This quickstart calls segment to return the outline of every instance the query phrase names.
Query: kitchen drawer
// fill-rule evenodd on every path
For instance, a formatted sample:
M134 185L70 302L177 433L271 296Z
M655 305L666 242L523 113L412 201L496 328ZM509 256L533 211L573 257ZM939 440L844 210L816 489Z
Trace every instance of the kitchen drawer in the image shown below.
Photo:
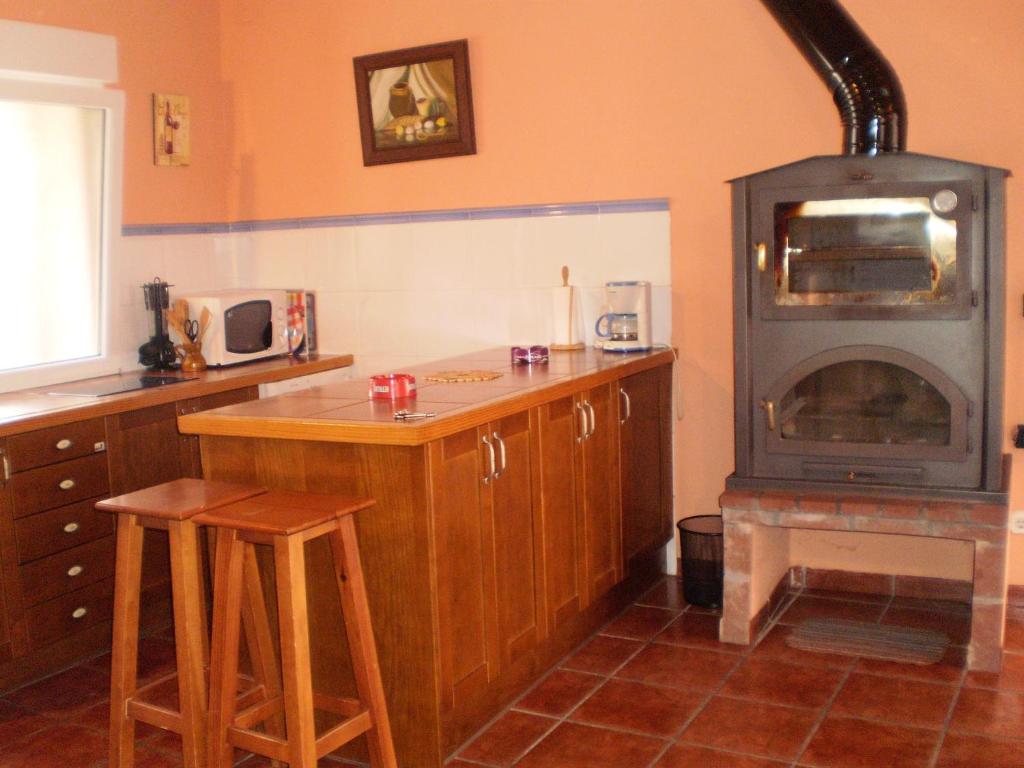
M106 452L14 474L11 480L15 519L41 511L62 506L87 498L104 495L109 491Z
M74 547L111 534L114 530L114 515L97 511L93 505L103 497L99 496L15 520L15 529L19 562L24 563Z
M33 562L20 568L21 579L25 604L29 606L38 604L113 576L115 547L114 537L110 536Z
M30 645L35 650L72 635L98 623L110 619L112 615L114 580L110 578L90 585L28 609L26 613Z
M91 454L105 450L105 430L103 417L11 436L8 441L11 467L13 472L19 472Z

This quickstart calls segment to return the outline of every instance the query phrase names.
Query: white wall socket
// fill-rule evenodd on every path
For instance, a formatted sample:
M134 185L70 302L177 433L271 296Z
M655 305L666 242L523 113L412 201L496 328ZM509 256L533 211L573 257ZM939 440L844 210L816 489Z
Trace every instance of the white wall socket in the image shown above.
M1024 511L1015 511L1011 513L1010 520L1010 532L1016 534L1024 534Z

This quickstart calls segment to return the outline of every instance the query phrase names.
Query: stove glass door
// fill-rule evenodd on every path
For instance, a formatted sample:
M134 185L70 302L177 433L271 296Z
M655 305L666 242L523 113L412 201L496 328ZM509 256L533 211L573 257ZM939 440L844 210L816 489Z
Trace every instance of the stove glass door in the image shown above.
M951 460L965 460L967 452L967 423L971 407L959 388L937 369L918 357L886 347L844 347L817 355L805 361L771 388L762 404L769 452L826 455Z
M908 369L878 361L857 360L834 364L818 370L803 378L782 397L780 404L780 427L782 440L815 441L893 445L944 446L950 443L951 408L949 403L933 385Z
M969 185L951 182L910 186L890 186L885 190L860 188L780 189L764 190L758 204L759 213L755 236L766 235L754 243L756 267L761 276L763 315L772 319L900 319L967 316L970 300L970 229L971 193Z

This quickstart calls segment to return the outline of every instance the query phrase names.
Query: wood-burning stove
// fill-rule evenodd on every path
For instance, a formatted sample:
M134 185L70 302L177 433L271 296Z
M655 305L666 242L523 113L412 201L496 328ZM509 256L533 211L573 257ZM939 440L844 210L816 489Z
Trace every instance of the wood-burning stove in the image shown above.
M845 486L908 490L975 492L982 498L1002 492L1001 447L1004 286L1003 222L1005 170L904 152L884 154L817 157L733 180L736 472L726 481L729 488Z

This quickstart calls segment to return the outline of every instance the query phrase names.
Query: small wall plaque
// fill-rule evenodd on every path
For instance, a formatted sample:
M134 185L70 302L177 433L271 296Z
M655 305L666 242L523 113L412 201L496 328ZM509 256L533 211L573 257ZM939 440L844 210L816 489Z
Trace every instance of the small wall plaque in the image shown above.
M190 164L190 107L188 97L164 94L153 94L154 133L154 164L160 166L186 166Z

